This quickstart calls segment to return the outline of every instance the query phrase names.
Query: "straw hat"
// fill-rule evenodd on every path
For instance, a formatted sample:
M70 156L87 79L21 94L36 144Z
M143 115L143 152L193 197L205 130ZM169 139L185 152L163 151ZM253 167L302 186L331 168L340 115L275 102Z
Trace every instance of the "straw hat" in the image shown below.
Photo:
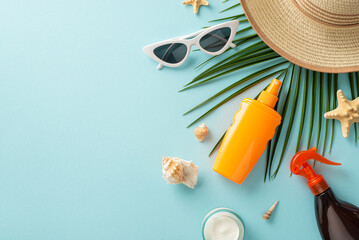
M279 54L288 60L300 66L313 70L324 72L337 73L359 71L359 0L241 0L241 4L248 19L254 29L264 42Z

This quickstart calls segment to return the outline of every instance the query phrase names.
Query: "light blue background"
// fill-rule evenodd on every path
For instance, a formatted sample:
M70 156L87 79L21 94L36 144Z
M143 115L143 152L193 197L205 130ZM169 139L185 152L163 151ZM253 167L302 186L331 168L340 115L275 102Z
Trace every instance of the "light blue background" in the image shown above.
M223 178L211 170L215 157L207 158L208 153L230 123L243 97L254 97L268 82L263 83L249 90L216 111L204 120L210 129L209 137L202 143L197 142L193 134L194 128L185 129L189 123L208 108L204 107L185 118L182 114L223 87L245 75L245 72L238 72L211 84L182 93L176 92L201 71L193 71L193 67L209 57L201 52L192 53L185 65L177 69L156 70L156 63L141 51L145 45L194 32L207 25L208 20L229 15L217 13L237 0L225 4L212 0L209 7L201 7L199 15L194 15L191 6L183 6L180 0L144 1L86 0L10 0L0 0L0 240L107 239L201 239L201 220L209 210L222 206L232 208L241 215L246 227L246 239L320 239L314 215L313 198L303 179L289 176L289 161L294 152L296 135L292 135L281 170L275 181L263 183L264 159L260 160L244 184L238 185ZM331 160L342 162L343 166L337 167L318 165L317 170L324 175L339 197L359 206L358 148L354 147L353 130L349 139L342 138L338 123ZM194 161L199 167L199 181L194 191L184 186L167 185L161 177L161 156L175 156ZM277 200L281 201L269 222L260 219L270 205ZM349 94L348 82L344 78L339 85ZM298 121L293 126L298 131Z

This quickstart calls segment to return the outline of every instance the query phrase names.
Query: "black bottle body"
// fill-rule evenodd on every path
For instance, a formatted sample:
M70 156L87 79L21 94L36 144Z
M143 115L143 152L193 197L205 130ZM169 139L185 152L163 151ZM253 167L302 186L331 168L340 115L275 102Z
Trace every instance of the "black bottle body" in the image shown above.
M315 208L318 227L320 231L321 235L324 240L359 240L359 208L349 203L344 202L337 199L333 193L330 188L324 192L316 196L315 197Z

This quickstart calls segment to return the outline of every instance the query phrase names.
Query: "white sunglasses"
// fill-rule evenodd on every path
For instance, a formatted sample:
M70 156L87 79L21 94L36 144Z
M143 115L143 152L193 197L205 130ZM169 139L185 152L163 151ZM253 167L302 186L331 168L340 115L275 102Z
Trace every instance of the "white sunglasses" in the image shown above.
M152 58L159 63L157 68L160 69L164 66L171 67L177 67L183 64L187 58L193 45L195 45L204 52L211 55L217 55L221 54L229 47L233 48L237 46L232 43L234 37L238 28L239 22L238 20L233 20L204 29L192 34L180 37L173 38L168 40L149 45L143 48L143 51Z

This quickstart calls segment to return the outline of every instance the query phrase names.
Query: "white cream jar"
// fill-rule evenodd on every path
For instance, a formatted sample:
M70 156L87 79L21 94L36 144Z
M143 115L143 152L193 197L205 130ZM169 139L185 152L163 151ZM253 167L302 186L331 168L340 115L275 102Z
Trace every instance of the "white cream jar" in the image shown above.
M244 237L244 227L243 223L237 213L230 209L226 208L217 208L210 211L205 217L202 223L202 236L204 240L242 240Z

